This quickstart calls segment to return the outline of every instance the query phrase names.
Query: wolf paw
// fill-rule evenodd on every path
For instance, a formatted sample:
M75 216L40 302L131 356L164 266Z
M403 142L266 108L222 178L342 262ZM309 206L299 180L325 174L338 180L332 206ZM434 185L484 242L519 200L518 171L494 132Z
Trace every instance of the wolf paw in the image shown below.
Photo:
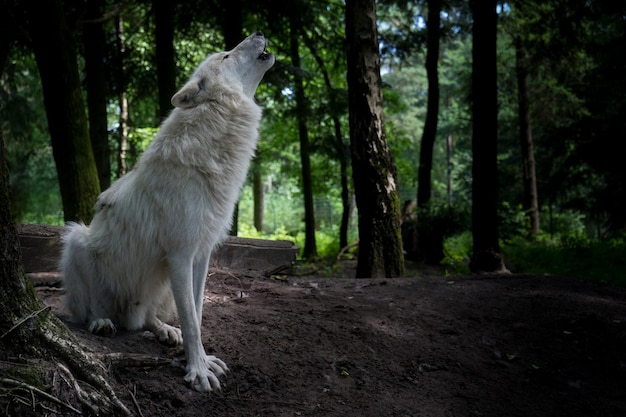
M153 330L153 332L160 343L162 343L168 346L174 346L182 344L183 340L182 333L180 329L169 325L165 323L157 329Z
M200 366L188 366L187 369L188 372L184 379L196 391L204 392L217 391L221 389L220 383L218 377L226 374L228 367L223 361L212 355L205 355L204 360L204 364L200 364Z
M212 355L205 355L205 364L215 375L219 377L225 375L229 370L225 362L216 357Z
M94 334L101 336L112 336L116 334L117 330L115 326L110 319L106 318L97 319L92 321L89 327L89 331Z

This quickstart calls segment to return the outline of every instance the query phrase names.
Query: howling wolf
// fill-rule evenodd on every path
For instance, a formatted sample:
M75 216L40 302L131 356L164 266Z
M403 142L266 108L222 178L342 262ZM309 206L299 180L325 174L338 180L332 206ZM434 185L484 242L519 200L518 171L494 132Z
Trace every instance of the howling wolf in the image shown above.
M96 213L90 226L79 223L69 223L63 238L64 247L60 263L67 295L65 300L75 322L88 323L92 333L110 335L116 332L116 324L128 329L148 329L162 342L173 345L183 344L187 360L185 381L200 392L220 389L219 377L229 370L224 362L206 354L201 341L203 294L212 251L225 237L230 227L234 207L256 147L261 110L252 98L265 72L271 68L276 58L266 50L267 41L261 32L255 32L230 51L213 54L200 65L187 83L172 98L173 110L134 168L100 195L96 204ZM172 316L174 301L181 325L179 329L165 323Z

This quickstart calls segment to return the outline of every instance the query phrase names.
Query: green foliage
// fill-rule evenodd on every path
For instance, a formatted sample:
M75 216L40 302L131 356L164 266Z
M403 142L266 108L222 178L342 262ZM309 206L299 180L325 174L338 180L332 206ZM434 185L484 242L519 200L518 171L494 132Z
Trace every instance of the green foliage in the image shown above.
M444 258L441 262L441 264L445 269L445 275L464 275L469 274L469 261L472 254L472 234L467 230L466 232L448 237L444 242Z
M569 210L559 213L552 214L552 226L554 233L541 233L535 240L529 240L525 235L527 230L524 224L527 220L525 215L521 209L508 207L507 215L501 210L501 219L508 239L502 239L501 248L506 266L514 273L546 274L568 276L579 278L590 279L622 285L626 285L626 262L624 255L626 248L626 239L622 237L608 240L592 238L585 232L584 217L579 213ZM444 243L445 257L441 263L444 267L447 275L469 274L468 262L472 254L472 235L467 231L447 238Z
M532 271L532 262L546 266L546 271L566 271L573 265L583 272L603 276L591 268L591 257L597 257L598 268L615 264L618 272L623 264L617 256L624 243L620 234L626 223L626 176L620 152L613 152L617 132L624 132L625 96L624 9L620 2L568 2L554 0L510 3L500 11L498 44L499 170L500 235L506 260L514 271ZM334 257L338 250L338 225L341 214L339 156L348 144L348 131L343 2L295 2L302 19L300 50L301 68L290 67L287 17L279 2L246 2L243 14L244 31L265 30L278 61L258 88L256 98L264 110L257 156L252 168L265 178L265 229L270 232L258 236L288 238L303 246L303 211L298 133L294 115L293 72L300 71L304 79L317 227L317 243L319 255ZM466 4L450 3L442 18L442 34L439 70L441 97L438 132L434 152L432 195L434 207L420 214L422 233L444 239L444 264L450 273L464 270L471 253L471 237L469 227L466 216L471 206L472 173L470 100L471 52ZM13 212L20 221L59 224L62 220L61 205L38 72L32 53L24 45L13 48L0 79L0 129L7 146L11 180ZM385 131L397 164L401 200L415 199L420 145L426 106L427 88L424 66L424 1L380 2L378 14L383 66ZM129 105L130 167L156 133L158 127L154 38L154 22L148 2L129 1L123 13ZM542 234L534 243L527 243L528 219L523 211L514 47L516 39L523 41L530 65L531 122L536 156ZM175 47L179 86L189 77L196 65L210 53L222 49L223 37L213 3L188 2L175 8ZM117 145L119 79L116 72L119 64L113 19L106 22L110 145L114 151ZM242 190L240 206L240 235L254 235L251 186ZM597 229L593 236L616 236L615 242L587 240L591 226ZM356 216L352 216L349 242L356 239ZM335 120L339 121L343 138L335 138ZM446 212L447 204L453 204L454 212Z
M240 223L238 236L242 237L263 239L276 240L286 240L294 242L301 250L304 246L305 240L305 232L301 230L292 235L284 226L280 226L276 229L270 232L259 232L252 225L245 223ZM337 247L338 225L332 225L316 231L316 240L318 252L318 257L326 259L335 259L340 249Z
M526 237L530 228L530 220L520 203L519 205L513 206L505 201L500 206L498 211L499 223L499 229L500 239L505 242L518 237Z
M626 261L624 257L626 250L626 240L623 238L607 240L590 239L584 236L578 236L552 237L544 235L535 242L518 239L503 247L503 252L506 264L515 272L520 272L538 274L551 274L596 280L621 285L626 285Z
M15 48L10 55L4 72L0 78L0 124L1 134L5 141L10 177L10 187L12 204L11 211L17 221L22 221L52 224L59 224L63 222L62 206L55 166L49 137L45 110L43 106L43 94L38 72L33 55Z

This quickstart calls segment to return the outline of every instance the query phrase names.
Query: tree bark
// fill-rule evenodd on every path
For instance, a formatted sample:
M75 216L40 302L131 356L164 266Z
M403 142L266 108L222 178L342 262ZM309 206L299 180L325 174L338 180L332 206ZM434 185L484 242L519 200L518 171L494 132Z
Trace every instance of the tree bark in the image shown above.
M155 42L157 74L159 113L159 118L162 120L168 116L172 108L171 99L176 91L176 72L174 42L174 22L175 2L158 0L153 0L152 2L155 18Z
M454 200L453 197L453 184L452 177L453 165L452 161L453 143L453 137L451 133L449 133L446 138L446 161L447 183L447 201L449 206L452 206Z
M308 47L319 66L323 76L330 104L331 116L333 123L337 156L340 164L340 177L341 191L342 211L339 240L339 251L348 245L348 233L350 213L351 209L348 170L350 162L350 153L349 144L345 143L341 127L341 122L339 116L343 109L339 109L337 101L337 92L333 86L324 61L318 52L312 40L304 35L307 35L301 30L300 32L305 38Z
M123 22L121 13L115 16L116 36L116 42L118 58L117 67L117 75L118 97L119 102L118 135L117 173L118 178L123 176L128 171L127 162L127 153L129 149L128 130L128 120L129 114L127 92L126 55L126 51Z
M89 223L94 213L94 204L100 191L97 171L89 137L88 126L79 74L76 49L73 37L66 23L60 0L50 0L42 2L27 2L27 14L32 45L42 81L45 106L62 199L65 221L81 220Z
M497 130L497 86L496 55L496 32L497 26L496 1L472 0L471 5L473 19L472 72L472 116L473 120L472 147L473 158L472 167L472 212L473 256L469 266L473 272L496 272L505 268L500 252L497 207L498 203Z
M100 18L104 9L104 2L100 0L95 0L86 3L86 21L83 25L83 37L85 68L85 86L87 94L87 101L89 121L89 133L98 175L101 190L107 189L111 182L111 164L110 159L111 155L108 138L107 95L107 85L104 53L106 49L105 36Z
M523 208L529 217L531 227L529 233L532 240L539 234L540 226L535 164L533 139L530 116L530 104L528 80L528 73L525 52L521 40L517 39L515 43L516 47L516 71L518 87L518 112L522 167L523 185L524 185Z
M382 117L382 82L380 72L380 61L376 21L376 10L374 0L346 0L346 13L347 65L350 135L355 193L359 219L359 250L356 277L400 277L404 271L404 261L402 249L400 204L397 186L397 173L394 160L385 136Z
M296 103L296 115L300 145L300 152L302 179L302 189L304 197L305 225L305 245L301 256L306 259L310 259L317 256L317 252L315 230L315 218L311 170L309 141L306 121L307 117L307 106L303 83L300 60L298 34L301 23L296 9L292 8L290 15L290 50L291 60L294 71L294 88Z
M420 159L418 171L418 184L417 203L419 207L425 207L431 198L432 179L433 152L437 131L439 108L439 100L440 96L438 74L438 67L440 36L440 16L442 4L442 0L428 0L427 29L427 46L426 67L428 83L428 95L426 119L421 143L420 154Z
M264 189L263 176L258 167L254 167L258 169L252 170L253 184L254 216L253 215L254 226L258 232L263 232L264 228Z
M85 414L116 415L130 415L129 411L117 397L108 381L109 377L103 364L82 346L62 322L55 316L49 313L49 308L43 306L37 297L31 284L24 274L16 229L9 209L10 205L8 188L9 180L4 142L0 132L0 286L0 351L4 352L3 361L10 363L13 357L19 357L15 367L17 374L0 380L0 408L9 415L46 414L50 411L50 398L67 398L67 394L58 392L63 389L75 392L79 403L73 404L54 402L54 406L60 405L73 412L84 410ZM21 406L20 401L12 401L12 394L17 386L29 385L32 402L27 408ZM42 378L50 370L59 383L51 387ZM88 385L73 377L72 371ZM72 380L65 387L63 381ZM63 378L56 378L59 373L63 374Z

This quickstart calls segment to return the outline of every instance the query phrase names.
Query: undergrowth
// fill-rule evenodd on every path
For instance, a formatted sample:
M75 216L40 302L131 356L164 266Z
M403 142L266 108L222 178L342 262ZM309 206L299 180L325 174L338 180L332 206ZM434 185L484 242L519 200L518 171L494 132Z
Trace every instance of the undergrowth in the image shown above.
M501 250L507 268L514 273L525 273L541 275L558 275L593 280L626 286L626 239L622 238L606 240L588 238L584 235L564 236L552 236L545 234L539 236L534 242L520 237L501 243ZM445 257L442 262L447 274L457 275L469 273L468 263L472 252L472 236L467 232L447 239L444 245Z
M555 238L543 237L534 242L518 239L503 246L502 250L505 261L514 272L520 272L538 274L552 274L593 280L626 286L626 242L624 238L607 240L591 239L584 237Z

